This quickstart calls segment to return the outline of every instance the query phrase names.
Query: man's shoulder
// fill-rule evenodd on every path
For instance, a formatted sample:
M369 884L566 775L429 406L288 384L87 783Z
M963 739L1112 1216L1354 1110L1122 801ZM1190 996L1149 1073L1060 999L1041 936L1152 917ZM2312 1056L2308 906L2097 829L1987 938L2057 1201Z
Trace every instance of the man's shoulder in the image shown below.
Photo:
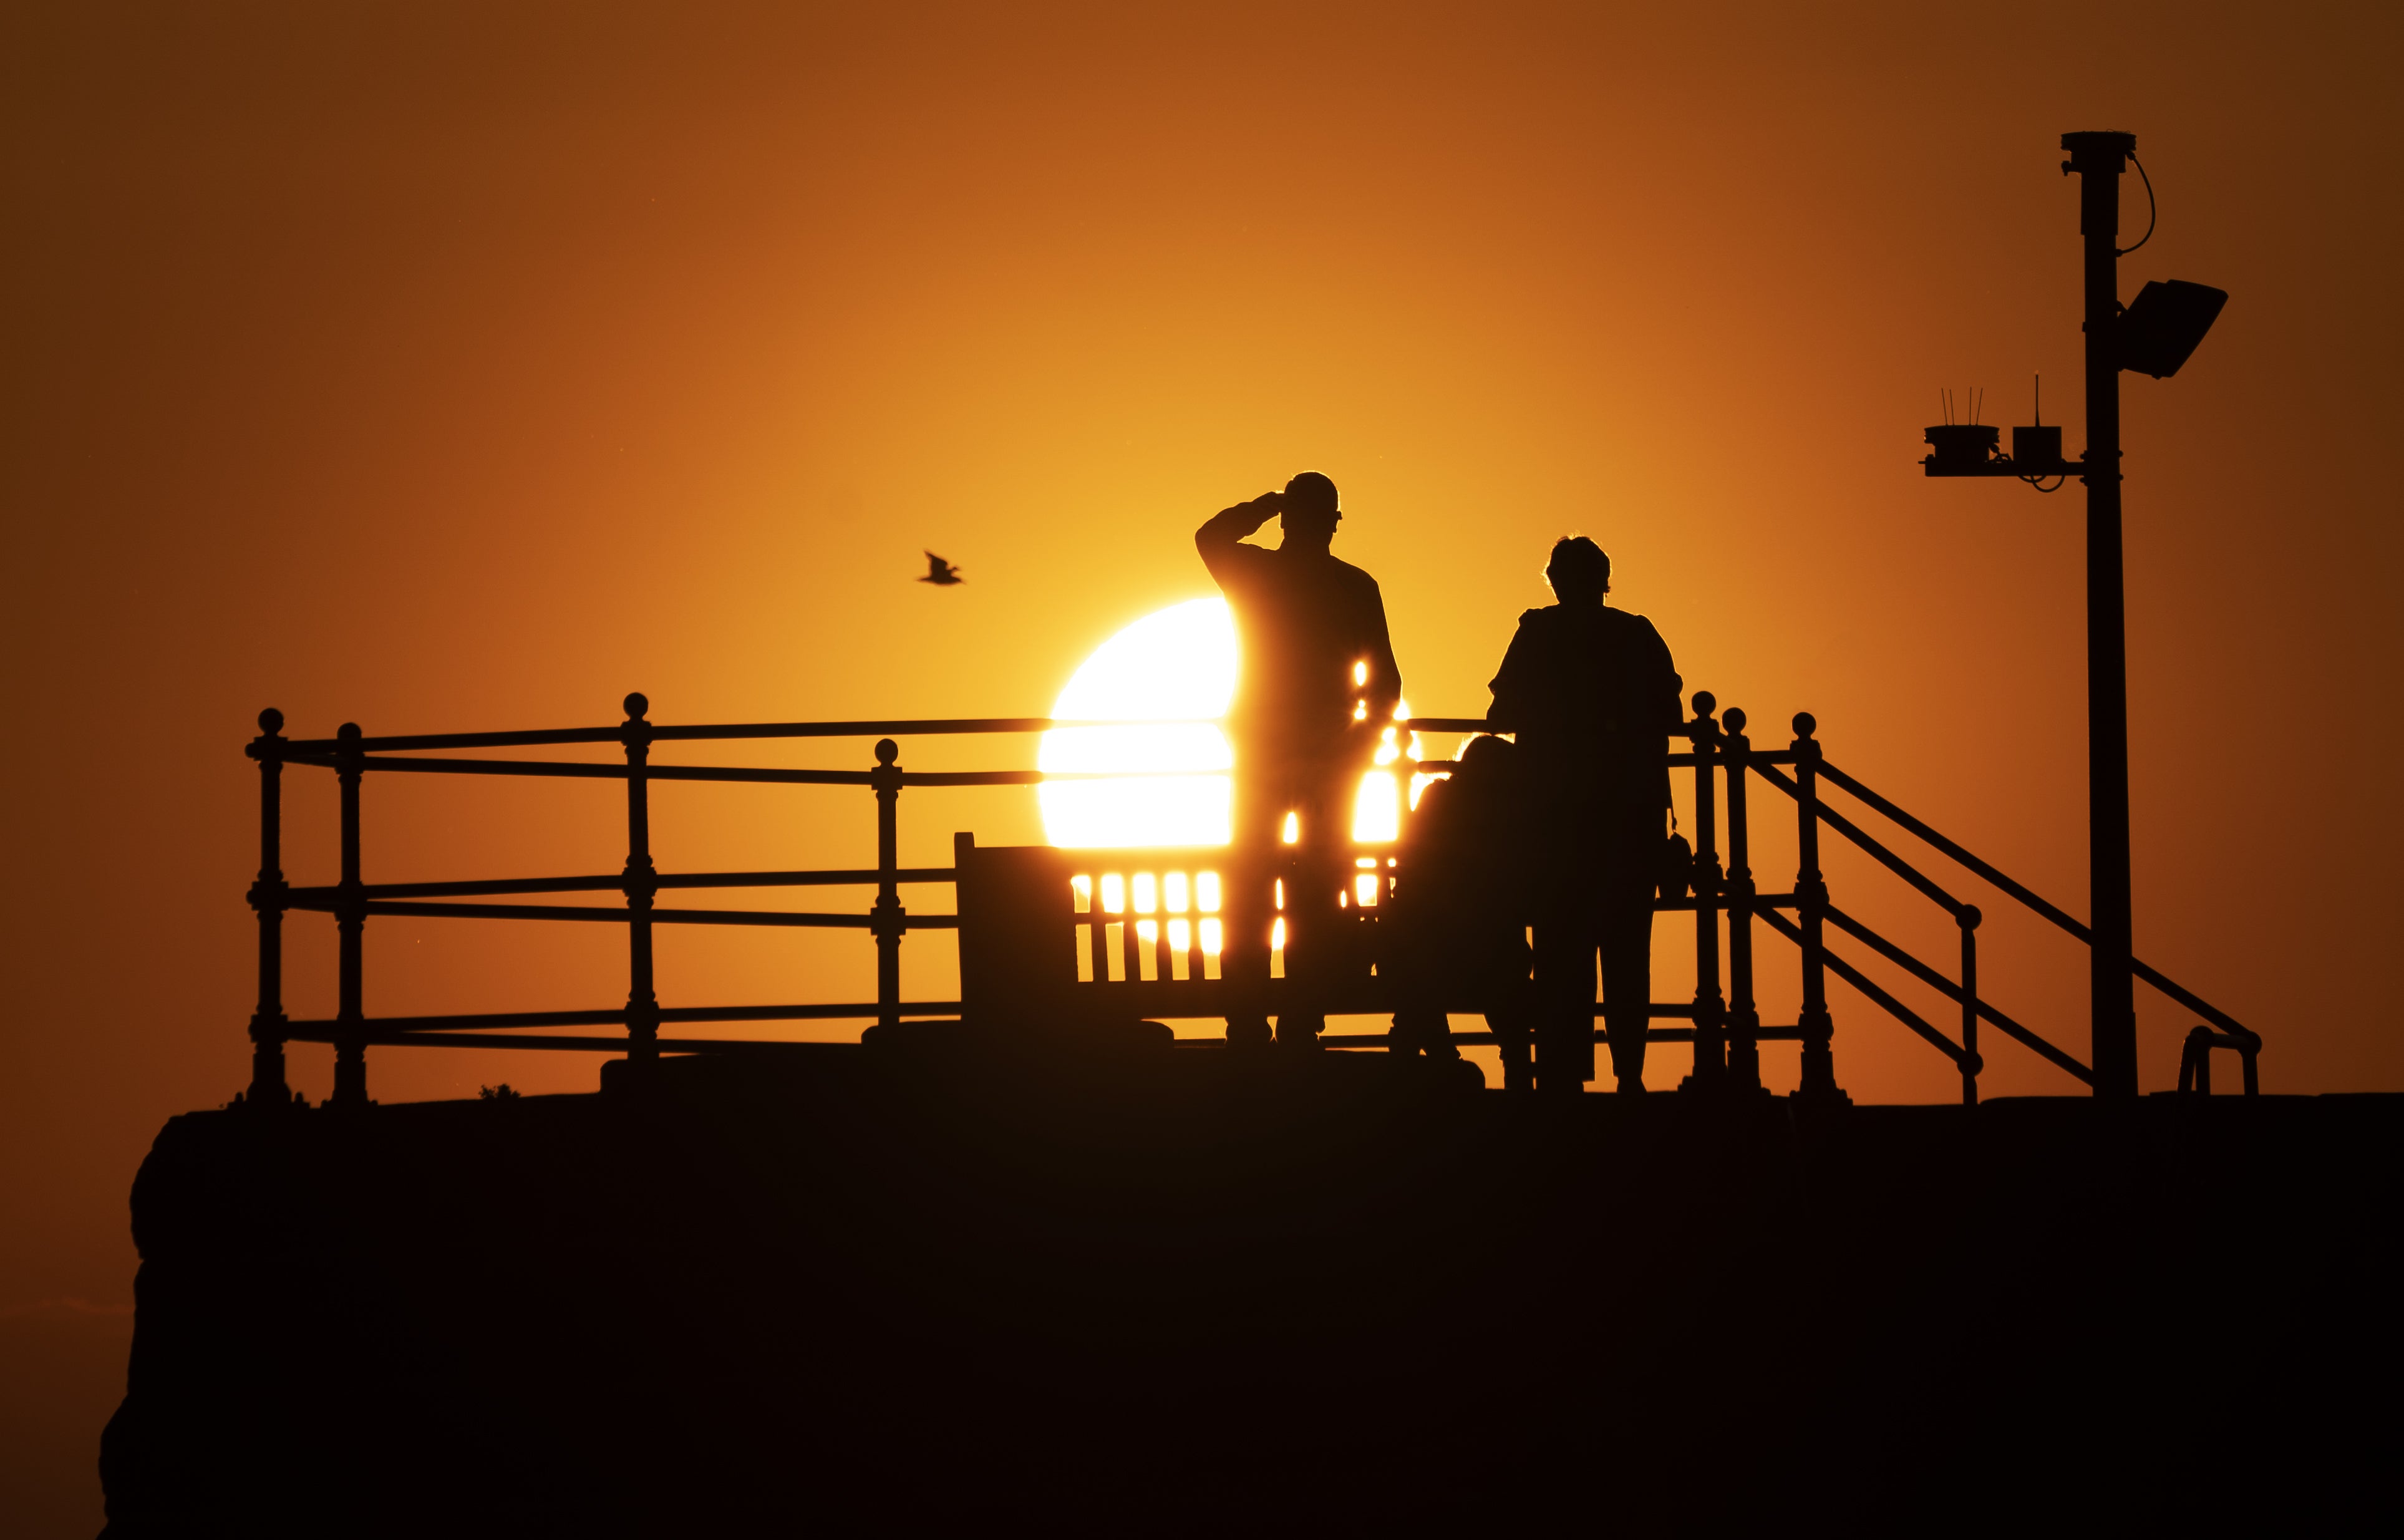
M1607 624L1621 632L1635 636L1658 636L1657 630L1648 617L1639 613L1605 605L1602 611L1608 618Z
M1613 649L1660 643L1659 634L1647 616L1610 607L1556 605L1525 610L1518 621L1521 633L1542 643L1582 651L1599 645Z
M1374 578L1364 569L1339 558L1334 557L1331 553L1328 559L1332 564L1339 581L1349 585L1375 592L1378 586Z

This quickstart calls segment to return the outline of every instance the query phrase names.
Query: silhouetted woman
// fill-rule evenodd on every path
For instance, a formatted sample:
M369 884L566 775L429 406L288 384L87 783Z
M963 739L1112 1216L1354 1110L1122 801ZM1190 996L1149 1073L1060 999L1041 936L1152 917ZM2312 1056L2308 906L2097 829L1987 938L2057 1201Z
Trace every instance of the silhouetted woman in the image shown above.
M1392 1052L1458 1058L1446 1018L1451 1007L1482 1011L1501 1048L1506 1089L1527 1089L1531 1084L1529 1043L1531 1022L1524 802L1514 745L1501 737L1473 738L1448 777L1427 785L1407 825L1391 904L1380 921L1380 973L1393 980L1401 1005L1393 1016Z

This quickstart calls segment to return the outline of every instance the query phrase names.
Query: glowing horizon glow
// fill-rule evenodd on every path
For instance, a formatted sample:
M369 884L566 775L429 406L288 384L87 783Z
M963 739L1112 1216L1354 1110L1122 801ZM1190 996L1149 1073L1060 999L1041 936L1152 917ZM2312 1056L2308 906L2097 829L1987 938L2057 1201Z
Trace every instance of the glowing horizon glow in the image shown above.
M1126 775L1126 778L1045 782L1037 788L1046 840L1056 847L1082 848L1225 846L1230 841L1233 749L1220 724L1232 700L1239 670L1239 647L1232 615L1223 598L1201 598L1181 603L1138 620L1110 637L1081 665L1055 701L1055 719L1127 724L1058 729L1041 735L1037 767L1047 774ZM1398 838L1406 793L1391 767L1405 752L1399 725L1386 728L1354 801L1349 833L1355 843L1387 843ZM1406 799L1414 806L1426 777L1414 774ZM1406 746L1414 760L1420 752L1417 734ZM1365 681L1365 665L1355 665L1355 682ZM1407 718L1407 704L1397 704L1395 717Z

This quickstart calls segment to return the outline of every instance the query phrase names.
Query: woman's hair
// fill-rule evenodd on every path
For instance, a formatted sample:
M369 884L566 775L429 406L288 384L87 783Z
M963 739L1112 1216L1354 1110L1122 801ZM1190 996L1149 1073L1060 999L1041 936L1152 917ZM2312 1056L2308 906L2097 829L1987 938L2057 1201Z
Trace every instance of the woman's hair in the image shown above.
M1598 599L1609 591L1610 559L1592 539L1583 536L1565 536L1553 546L1545 571L1546 580L1559 599Z

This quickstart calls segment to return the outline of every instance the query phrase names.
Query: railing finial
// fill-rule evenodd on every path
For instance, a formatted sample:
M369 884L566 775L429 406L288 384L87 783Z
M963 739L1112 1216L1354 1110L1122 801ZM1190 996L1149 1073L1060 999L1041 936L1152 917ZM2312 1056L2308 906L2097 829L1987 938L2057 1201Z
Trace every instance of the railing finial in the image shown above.
M1796 712L1792 721L1793 729L1798 740L1808 740L1812 738L1816 731L1816 719L1810 712Z
M362 736L362 730L356 722L344 722L337 730L337 738L348 742L355 742Z
M1722 719L1724 728L1731 735L1741 735L1749 719L1741 707L1730 707Z
M639 692L627 693L622 704L629 721L641 720L646 717L650 704L646 695Z
M264 735L271 736L279 735L285 723L284 714L278 709L271 707L260 711L257 719L258 724Z
M1698 691L1692 696L1692 706L1697 720L1709 720L1714 715L1717 703L1714 695L1709 691Z
M874 752L877 763L882 766L889 766L894 763L898 756L898 745L893 738L881 738L874 746Z

